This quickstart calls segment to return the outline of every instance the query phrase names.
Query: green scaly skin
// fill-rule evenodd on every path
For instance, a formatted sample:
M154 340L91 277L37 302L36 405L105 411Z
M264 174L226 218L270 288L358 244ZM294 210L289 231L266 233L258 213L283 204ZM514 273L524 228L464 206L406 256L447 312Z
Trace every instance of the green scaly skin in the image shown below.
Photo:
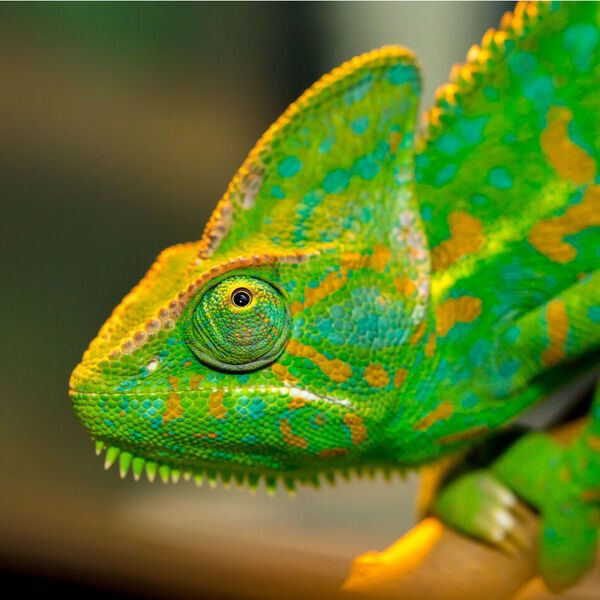
M413 54L391 46L352 60L315 83L264 135L232 181L199 241L168 248L103 326L71 377L70 393L77 414L110 465L119 457L121 472L176 479L182 474L256 484L261 477L272 490L279 479L291 491L297 482L317 482L319 475L365 468L412 468L473 446L597 360L600 343L600 147L600 18L597 4L521 4L496 33L491 29L440 93L423 136L415 132L421 78ZM541 433L524 435L486 469L459 477L441 491L434 506L441 518L465 532L496 542L514 531L511 490L541 511L540 569L554 589L572 583L587 569L595 554L600 492L600 399L596 397L586 431L569 448L560 447Z

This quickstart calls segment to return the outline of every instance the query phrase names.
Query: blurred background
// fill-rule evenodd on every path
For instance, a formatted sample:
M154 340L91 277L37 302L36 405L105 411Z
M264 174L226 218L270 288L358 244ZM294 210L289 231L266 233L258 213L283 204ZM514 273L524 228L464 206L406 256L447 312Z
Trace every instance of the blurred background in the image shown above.
M215 204L255 141L286 106L325 72L357 54L388 43L400 43L418 52L425 77L424 108L432 101L434 89L445 81L452 63L463 61L467 51L514 3L331 3L72 4L1 4L0 9L0 149L1 230L0 241L0 395L2 399L0 501L0 568L5 579L25 591L94 597L199 598L300 598L309 593L330 598L347 574L353 556L372 549L383 550L412 526L415 481L356 480L318 491L302 487L293 500L281 493L271 500L262 489L254 497L244 491L119 480L116 469L106 472L72 411L66 390L70 372L106 317L143 274L161 250L174 243L198 239Z

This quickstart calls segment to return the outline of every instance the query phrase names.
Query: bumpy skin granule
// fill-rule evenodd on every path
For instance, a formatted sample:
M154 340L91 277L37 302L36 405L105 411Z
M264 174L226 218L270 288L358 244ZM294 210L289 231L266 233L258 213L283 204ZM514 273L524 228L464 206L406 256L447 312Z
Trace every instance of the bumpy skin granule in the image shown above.
M599 11L597 3L525 3L504 18L498 31L490 30L439 92L422 137L415 136L421 77L413 54L399 47L386 47L353 59L319 80L266 132L234 178L199 241L168 248L106 322L71 377L70 392L76 412L111 464L119 456L121 470L176 479L181 474L256 484L261 476L272 490L280 478L288 489L349 468L410 468L472 446L597 360L600 337L600 179L598 172L600 97ZM511 532L509 488L542 512L540 566L552 586L568 585L583 573L595 554L600 488L600 401L595 400L588 428L569 449L552 444L544 434L526 435L480 475L458 480L441 492L437 510L452 525L494 542Z

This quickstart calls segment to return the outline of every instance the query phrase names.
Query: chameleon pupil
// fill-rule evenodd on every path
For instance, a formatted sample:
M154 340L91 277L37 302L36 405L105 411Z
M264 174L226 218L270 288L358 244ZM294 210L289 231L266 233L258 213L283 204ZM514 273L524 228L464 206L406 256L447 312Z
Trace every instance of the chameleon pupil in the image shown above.
M240 289L235 291L232 295L232 300L235 306L242 308L248 305L251 301L251 294L246 290Z

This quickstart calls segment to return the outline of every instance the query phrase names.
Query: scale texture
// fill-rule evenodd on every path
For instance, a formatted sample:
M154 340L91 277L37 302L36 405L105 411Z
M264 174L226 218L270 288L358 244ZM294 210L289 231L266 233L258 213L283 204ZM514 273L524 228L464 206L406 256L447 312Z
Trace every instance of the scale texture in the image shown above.
M385 47L351 60L313 84L266 132L231 182L199 241L171 247L162 253L141 282L124 299L98 333L71 377L70 394L77 414L110 465L118 460L122 473L177 480L180 475L256 485L261 478L272 491L280 480L286 489L357 470L415 468L484 443L519 414L598 362L600 343L600 11L597 3L522 3L468 53L467 63L452 70L450 83L439 90L422 132L416 128L421 79L415 56L401 47ZM518 538L518 520L514 516L514 494L533 505L542 515L539 551L540 571L555 590L577 581L595 558L600 504L600 395L595 395L586 429L572 445L560 446L542 433L525 433L485 466L456 476L438 492L431 509L460 531L500 544Z

